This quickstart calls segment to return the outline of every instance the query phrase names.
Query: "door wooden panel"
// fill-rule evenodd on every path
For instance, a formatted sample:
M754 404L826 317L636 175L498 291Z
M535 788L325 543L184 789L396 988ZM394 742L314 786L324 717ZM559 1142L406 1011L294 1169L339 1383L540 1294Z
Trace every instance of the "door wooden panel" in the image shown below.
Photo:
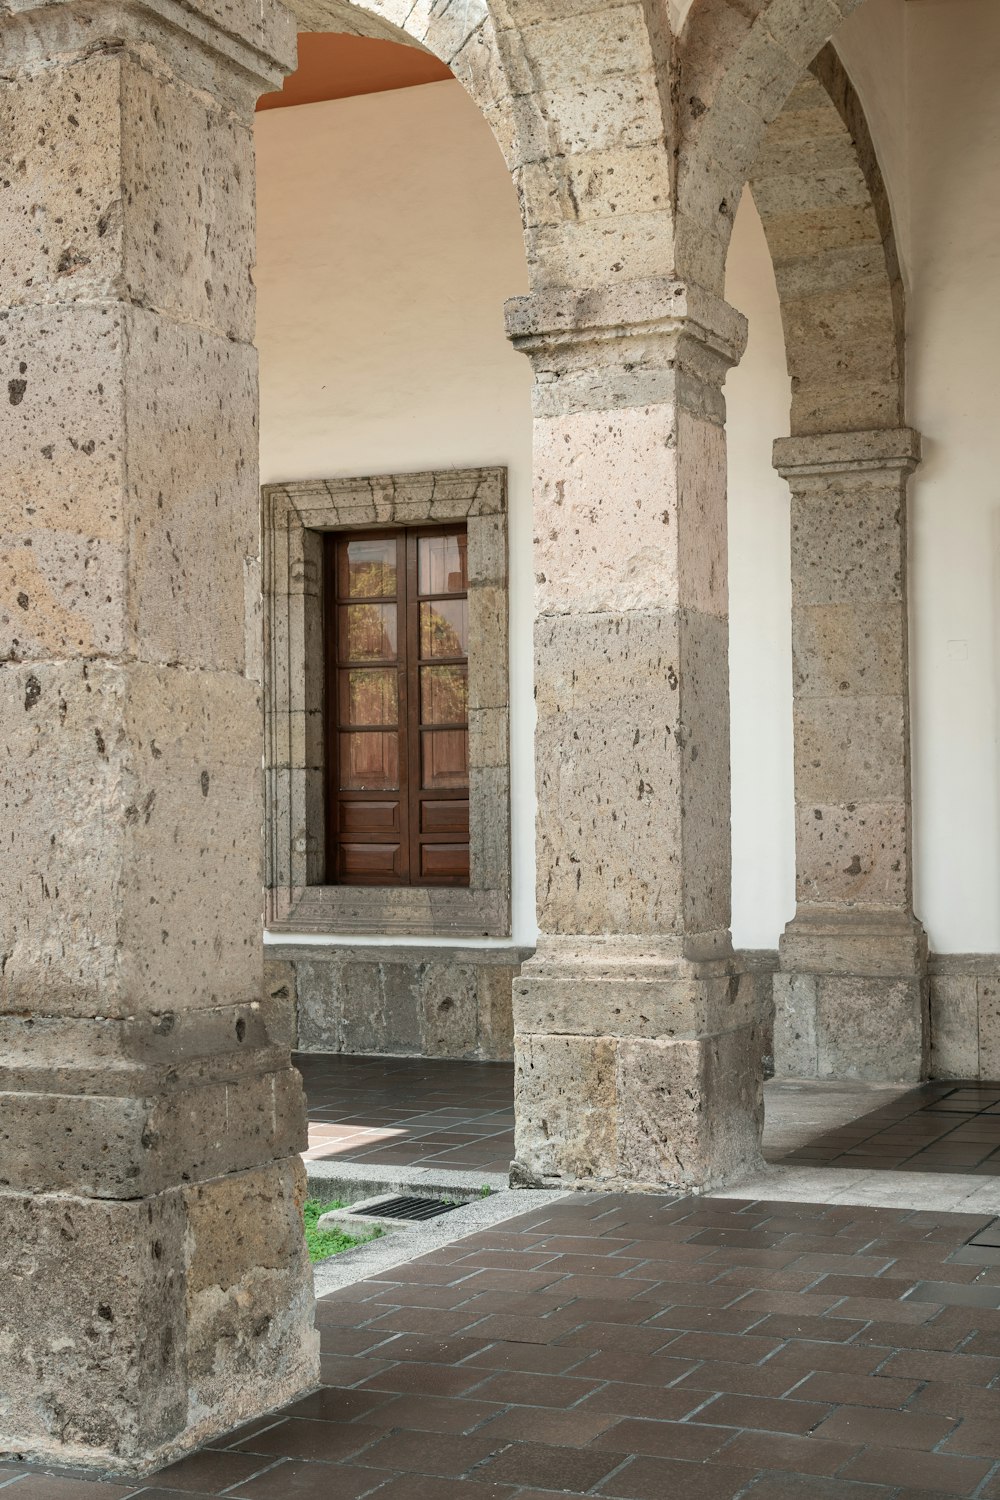
M468 568L466 528L455 526L328 534L325 541L326 775L328 879L331 883L468 885L469 876L468 661Z

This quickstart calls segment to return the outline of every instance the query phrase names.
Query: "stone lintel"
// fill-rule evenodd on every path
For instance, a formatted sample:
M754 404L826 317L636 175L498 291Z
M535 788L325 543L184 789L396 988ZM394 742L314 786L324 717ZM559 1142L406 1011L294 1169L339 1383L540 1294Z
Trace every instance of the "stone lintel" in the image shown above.
M242 111L251 111L260 92L279 87L283 78L297 67L296 25L291 12L278 0L260 6L244 0L229 8L223 25L216 8L202 0L68 0L13 0L5 9L2 25L6 66L11 69L31 64L40 58L124 43L145 50L151 45L195 85L224 96Z
M911 474L919 464L921 455L921 435L910 428L872 430L777 438L773 445L773 467L790 483L813 477L822 478L843 474L862 473Z
M581 292L554 287L508 301L506 307L507 333L516 348L530 357L536 374L534 406L536 416L552 416L571 411L673 403L721 425L726 413L721 388L728 370L739 361L746 344L747 324L742 315L718 297L697 286L663 277Z

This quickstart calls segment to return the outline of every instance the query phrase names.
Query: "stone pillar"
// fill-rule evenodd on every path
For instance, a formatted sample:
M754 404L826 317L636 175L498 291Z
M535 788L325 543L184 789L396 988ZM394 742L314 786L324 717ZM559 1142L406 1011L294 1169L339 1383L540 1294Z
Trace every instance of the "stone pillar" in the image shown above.
M515 1181L655 1189L707 1187L759 1162L762 1047L749 977L741 974L731 946L725 432L721 384L744 347L745 324L730 307L698 289L663 280L592 293L544 292L508 305L508 332L532 360L536 376L534 433L539 944L514 987L517 1119Z
M4 13L0 197L0 721L3 727L0 807L0 1452L139 1474L304 1390L317 1379L311 1281L301 1233L303 1094L286 1049L270 1039L261 1014L261 704L245 658L243 567L256 550L256 362L253 339L253 104L294 62L294 29L281 7L239 4L219 13L214 5L83 1Z
M783 1076L910 1081L926 1076L928 1043L925 933L913 914L907 627L906 482L919 461L919 436L907 428L784 438L775 443L775 466L792 488L791 539L796 831L796 912L781 940L776 983L775 1067Z

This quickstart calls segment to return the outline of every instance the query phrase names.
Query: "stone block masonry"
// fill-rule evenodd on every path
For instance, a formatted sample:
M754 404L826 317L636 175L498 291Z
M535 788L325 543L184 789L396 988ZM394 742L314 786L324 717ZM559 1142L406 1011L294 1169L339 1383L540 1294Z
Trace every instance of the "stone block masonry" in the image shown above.
M0 782L0 1312L7 1378L0 1382L0 1451L130 1473L145 1471L310 1387L318 1372L311 1277L302 1239L304 1112L300 1079L264 1019L260 944L261 695L245 650L243 560L255 551L257 386L253 331L253 103L294 64L294 28L282 9L229 11L222 30L211 7L133 4L113 9L74 3L5 13L0 243L0 581L0 719L5 737Z

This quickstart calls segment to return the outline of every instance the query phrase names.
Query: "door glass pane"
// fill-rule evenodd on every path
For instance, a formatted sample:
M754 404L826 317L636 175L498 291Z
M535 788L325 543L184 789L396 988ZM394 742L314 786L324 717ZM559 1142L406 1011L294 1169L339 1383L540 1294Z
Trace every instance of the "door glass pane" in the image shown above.
M467 621L468 605L465 599L438 601L420 604L420 652L422 658L449 657L464 657L467 653Z
M421 667L421 722L425 724L465 724L468 715L467 667L458 665Z
M397 673L394 669L350 669L341 677L343 699L341 708L342 722L348 725L395 725L397 721L397 706L398 696Z
M395 658L397 643L397 613L395 604L361 604L341 607L339 611L340 650L342 659L353 661L387 660Z
M463 533L418 538L418 549L419 593L424 594L459 593L466 591L468 584L467 555L467 536Z
M468 733L464 730L438 730L422 732L422 780L424 789L465 788L468 784Z
M398 735L394 733L340 733L339 738L339 781L341 790L395 790L399 783Z
M347 566L346 594L350 597L380 598L396 595L396 571L397 545L394 538L349 541L346 546Z

